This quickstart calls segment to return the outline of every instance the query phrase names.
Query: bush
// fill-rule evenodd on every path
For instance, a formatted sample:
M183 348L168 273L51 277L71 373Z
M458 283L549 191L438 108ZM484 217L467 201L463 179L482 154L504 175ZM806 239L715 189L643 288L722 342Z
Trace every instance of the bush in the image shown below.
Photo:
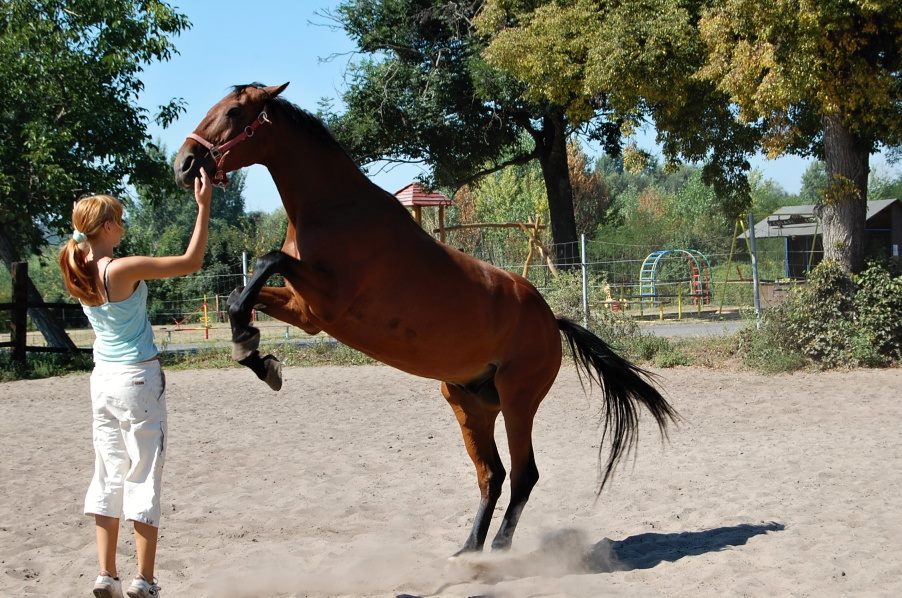
M811 272L807 284L794 288L783 305L765 314L761 330L750 329L742 333L745 359L750 366L771 371L782 371L799 368L803 360L824 368L886 365L902 357L902 276L893 277L883 265L872 264L858 276L850 276L835 261L824 261Z
M567 318L581 323L583 318L582 301L582 276L580 270L562 270L541 292L556 316ZM597 309L590 305L588 328L606 342L615 346L623 345L625 339L638 335L638 326L633 319L620 312L614 312L606 306ZM607 282L603 276L591 275L589 282L591 288L603 287Z
M622 339L622 349L628 359L638 362L649 362L657 367L666 368L682 365L690 365L691 359L681 350L666 338L638 333L634 333L633 335Z
M887 268L878 264L872 264L855 279L858 290L853 301L856 325L862 330L861 340L866 341L863 346L857 346L856 350L861 352L862 360L874 357L883 362L902 359L902 276L892 276Z

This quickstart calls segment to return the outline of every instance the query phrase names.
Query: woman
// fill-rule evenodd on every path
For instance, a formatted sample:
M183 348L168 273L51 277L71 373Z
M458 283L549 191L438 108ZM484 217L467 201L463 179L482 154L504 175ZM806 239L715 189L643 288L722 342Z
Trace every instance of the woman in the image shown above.
M199 210L192 236L184 255L160 257L138 256L112 257L123 236L122 205L117 199L107 195L88 196L76 202L72 214L73 234L60 251L59 262L68 292L80 301L96 336L93 351L95 365L90 381L93 416L93 443L95 451L95 471L85 499L85 514L94 516L100 571L92 591L97 598L123 598L115 559L121 515L134 523L138 571L126 594L132 598L159 597L154 571L160 515L160 491L166 441L165 383L146 309L147 287L144 281L184 275L200 270L207 242L212 186L205 171L195 180L194 193Z

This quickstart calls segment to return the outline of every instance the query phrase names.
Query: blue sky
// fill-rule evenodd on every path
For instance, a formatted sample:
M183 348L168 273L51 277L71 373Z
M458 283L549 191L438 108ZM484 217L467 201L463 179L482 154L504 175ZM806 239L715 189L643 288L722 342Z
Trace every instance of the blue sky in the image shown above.
M270 85L291 81L283 96L305 109L315 111L321 98L332 98L338 106L342 90L346 88L343 78L348 62L354 59L354 45L342 30L327 27L329 20L315 13L333 8L339 2L323 0L270 0L259 2L240 0L173 0L172 4L190 18L193 27L174 40L179 52L169 61L148 66L143 75L145 90L138 102L155 114L156 108L173 97L182 97L187 103L187 111L166 130L151 125L151 135L162 140L169 152L175 151L212 105L221 99L232 85L257 81ZM248 169L245 193L247 209L270 212L282 204L266 168L256 165ZM768 160L758 157L752 164L790 193L797 193L808 161L794 157ZM390 192L394 192L413 180L423 169L417 166L406 165L370 175L373 181ZM646 149L653 151L653 135L649 135Z

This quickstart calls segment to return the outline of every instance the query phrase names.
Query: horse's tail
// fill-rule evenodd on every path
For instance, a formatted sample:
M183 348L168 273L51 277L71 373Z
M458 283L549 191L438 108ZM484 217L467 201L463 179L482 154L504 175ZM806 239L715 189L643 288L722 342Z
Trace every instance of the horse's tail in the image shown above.
M631 451L635 445L638 422L637 405L644 405L655 419L662 434L666 434L668 420L675 422L679 415L651 383L652 375L616 354L605 342L585 328L566 318L557 318L559 329L567 339L582 382L581 369L602 389L605 409L605 419L599 451L599 473L600 483L598 489L599 495L620 459ZM611 453L605 465L601 466L604 441L609 433L611 438Z

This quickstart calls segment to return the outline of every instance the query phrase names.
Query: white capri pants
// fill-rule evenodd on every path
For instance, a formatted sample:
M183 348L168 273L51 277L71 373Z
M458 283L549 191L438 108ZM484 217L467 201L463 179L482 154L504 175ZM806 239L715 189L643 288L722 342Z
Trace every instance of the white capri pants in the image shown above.
M161 513L161 485L166 443L166 420L165 379L158 359L136 364L96 363L90 379L93 417L93 444L95 451L95 472L85 498L85 514L107 516L141 522L159 528Z

